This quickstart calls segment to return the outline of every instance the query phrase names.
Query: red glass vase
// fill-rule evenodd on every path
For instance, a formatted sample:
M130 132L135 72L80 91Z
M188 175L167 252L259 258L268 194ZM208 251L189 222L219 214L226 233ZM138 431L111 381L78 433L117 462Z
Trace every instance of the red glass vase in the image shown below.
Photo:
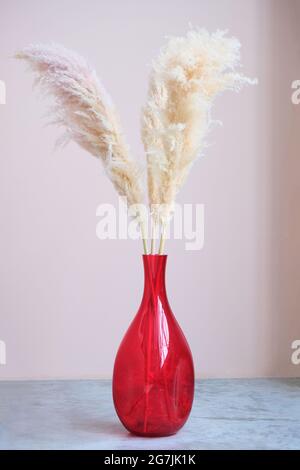
M113 376L113 398L116 411L123 425L132 433L143 436L166 436L174 434L183 426L189 415L192 406L194 391L194 370L191 352L183 333L172 312L168 302L165 285L165 272L167 255L143 255L144 269L144 293L140 307L121 343L115 360Z

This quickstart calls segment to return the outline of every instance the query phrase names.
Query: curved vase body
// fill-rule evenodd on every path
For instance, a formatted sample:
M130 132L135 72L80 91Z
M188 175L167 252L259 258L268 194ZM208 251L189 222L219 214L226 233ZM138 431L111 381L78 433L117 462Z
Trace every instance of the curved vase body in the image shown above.
M176 433L183 425L187 419L192 406L194 391L194 370L192 356L187 342L172 312L167 299L165 284L166 255L143 255L145 279L144 292L141 305L135 317L121 343L115 361L113 377L113 396L115 408L122 423L132 433L144 436L166 436Z

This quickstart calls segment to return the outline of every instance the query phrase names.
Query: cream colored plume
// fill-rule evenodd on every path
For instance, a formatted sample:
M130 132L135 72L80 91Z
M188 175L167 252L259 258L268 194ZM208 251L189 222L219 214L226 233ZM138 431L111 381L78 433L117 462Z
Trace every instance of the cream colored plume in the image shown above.
M36 81L45 93L49 93L55 100L55 105L53 109L53 122L63 127L66 131L58 143L65 143L72 139L94 156L101 160L108 175L118 193L122 196L126 196L128 205L143 203L143 195L140 171L136 162L131 158L121 130L119 120L114 106L109 96L98 79L96 73L81 56L58 45L35 45L26 48L16 54L17 58L26 60L37 75Z
M164 225L169 219L176 196L196 158L202 153L204 142L210 123L210 110L215 97L226 89L239 90L242 85L256 82L236 72L235 68L239 65L240 57L240 43L234 38L228 38L223 31L210 34L204 30L189 31L185 37L178 37L170 38L165 47L161 50L158 58L153 64L147 101L142 114L142 138L147 155L148 183L149 202L155 222L159 221Z

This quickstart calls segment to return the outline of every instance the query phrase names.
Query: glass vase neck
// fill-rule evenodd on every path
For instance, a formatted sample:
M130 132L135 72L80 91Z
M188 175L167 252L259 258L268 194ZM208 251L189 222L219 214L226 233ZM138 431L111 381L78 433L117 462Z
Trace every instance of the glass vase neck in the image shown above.
M150 293L153 295L160 295L166 293L165 278L166 267L167 259L167 255L160 255L156 254L154 255L143 255L144 273L144 296Z

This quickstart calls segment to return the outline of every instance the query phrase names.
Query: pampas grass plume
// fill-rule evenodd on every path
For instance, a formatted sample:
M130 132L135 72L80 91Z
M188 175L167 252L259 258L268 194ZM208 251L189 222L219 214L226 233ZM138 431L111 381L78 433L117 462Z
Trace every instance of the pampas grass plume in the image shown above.
M65 132L57 143L64 144L72 139L91 154L101 160L106 172L119 195L126 196L128 205L143 203L143 194L140 170L137 164L130 156L128 147L125 142L117 113L110 97L99 80L95 72L81 56L57 44L50 45L35 45L27 47L16 54L16 58L25 60L36 74L36 82L46 94L50 94L54 99L55 103L51 111L52 123L62 126Z
M153 63L150 79L147 101L142 113L142 136L147 158L148 190L149 202L153 216L154 224L160 223L164 226L168 223L177 193L183 184L194 162L202 152L211 121L210 116L211 107L216 97L225 90L240 90L244 84L251 84L256 82L235 71L240 62L240 44L237 39L227 37L225 33L220 31L210 34L205 30L190 30L185 37L171 37L162 49L158 57Z

